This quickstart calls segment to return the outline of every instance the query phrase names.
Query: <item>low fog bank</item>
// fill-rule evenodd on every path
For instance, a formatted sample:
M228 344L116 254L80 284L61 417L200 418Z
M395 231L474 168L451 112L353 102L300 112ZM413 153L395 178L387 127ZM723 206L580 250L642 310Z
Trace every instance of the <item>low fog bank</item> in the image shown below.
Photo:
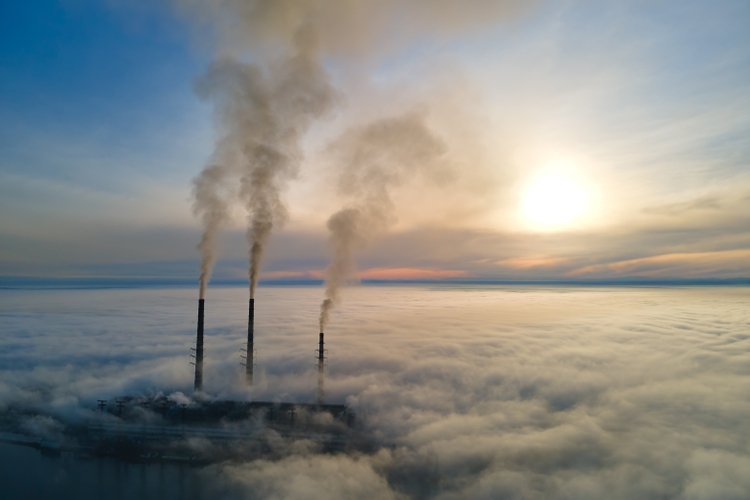
M303 445L279 459L217 465L201 470L207 490L217 498L525 498L614 498L737 499L750 497L749 395L750 316L747 312L748 288L567 289L475 287L354 287L332 317L326 338L330 358L326 382L326 402L350 404L359 422L382 448L371 454L320 454ZM54 421L75 418L95 409L95 399L166 391L190 393L192 374L187 352L194 339L196 290L0 291L0 410L22 406L45 412ZM309 402L314 398L316 380L313 369L320 289L260 287L256 300L256 343L259 353L255 399ZM206 306L206 348L205 389L216 398L251 398L240 382L239 351L245 335L246 289L209 288Z

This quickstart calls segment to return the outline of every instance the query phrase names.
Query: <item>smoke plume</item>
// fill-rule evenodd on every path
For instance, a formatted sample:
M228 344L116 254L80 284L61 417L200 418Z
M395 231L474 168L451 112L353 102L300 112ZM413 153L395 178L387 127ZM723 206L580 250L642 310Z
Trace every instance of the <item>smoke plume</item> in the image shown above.
M404 2L293 0L286 1L256 0L176 0L177 7L195 19L210 26L217 42L217 59L196 83L197 95L214 103L220 135L212 161L231 177L238 177L239 197L248 212L249 276L251 297L254 293L265 246L272 231L286 221L286 210L279 194L286 182L295 176L302 158L300 139L312 124L334 106L338 96L319 60L324 56L342 60L391 51L424 37L450 37L481 26L489 26L522 10L524 3L519 0L473 0L468 6L444 0ZM394 128L414 126L419 120L416 115L388 123L384 121L344 135L342 147L348 151L341 183L361 186L371 182L363 203L344 209L351 211L333 216L329 225L335 256L328 276L329 288L321 322L337 299L338 286L352 274L351 254L363 235L389 226L394 217L388 192L415 163L433 154L435 143L429 133L418 138L428 142L409 146L399 143L400 133L388 134ZM203 255L201 284L203 289L215 259L213 239L226 217L223 209L216 213L217 205L199 202L196 195L196 213L203 215L205 231L200 247ZM202 189L212 193L214 175L201 175ZM259 63L250 64L239 58L252 56ZM386 164L400 164L390 172ZM371 151L376 144L381 151ZM278 60L278 54L289 54Z
M368 54L391 52L422 38L445 38L484 28L491 28L499 22L518 15L538 2L525 0L467 0L463 2L451 0L232 0L174 0L178 9L200 22L210 24L225 51L263 50L278 44L286 45L304 22L314 26L320 36L322 49L326 55L359 57Z
M227 199L222 192L223 183L226 179L227 169L221 165L208 165L193 182L194 186L193 192L194 196L194 213L202 219L204 231L198 247L201 253L200 272L200 298L204 299L206 286L210 278L216 259L215 246L214 241L219 230L228 218Z
M217 44L217 59L196 83L196 93L213 103L220 135L210 166L196 181L196 213L203 217L204 233L199 247L202 253L201 288L205 289L215 259L214 238L226 218L226 208L230 201L214 195L217 178L238 180L240 200L248 211L249 276L251 297L254 293L265 246L272 231L286 221L286 210L279 194L286 182L297 173L302 156L300 140L314 120L325 114L335 104L337 94L320 62L322 56L350 61L378 53L388 53L424 37L448 37L493 24L523 10L525 3L518 0L476 0L459 4L448 0L400 2L394 0L350 2L346 0L175 0L176 7L199 23L208 25ZM360 238L354 233L386 227L393 215L386 189L400 180L386 178L392 175L385 166L375 167L378 163L404 163L395 170L409 170L421 146L391 145L387 129L398 126L398 120L391 124L384 122L348 135L347 141L360 141L360 145L348 144L349 154L363 154L364 158L349 157L347 174L350 178L354 171L382 179L349 179L355 184L373 182L365 202L345 214L334 216L330 225L336 259L331 266L325 312L335 303L340 282L352 273L351 257L352 247ZM377 142L384 150L379 153L368 150ZM251 65L240 58L249 56L258 62Z
M199 96L213 102L221 137L217 143L214 158L222 162L221 167L209 166L199 178L205 192L215 192L214 182L220 181L222 176L212 175L213 171L228 172L239 179L239 197L248 212L249 277L251 298L254 294L264 249L272 230L283 224L288 216L280 195L285 183L296 175L303 155L299 142L313 121L331 109L336 101L336 93L318 59L316 35L309 26L303 26L294 37L294 54L265 71L259 66L228 58L215 61L204 75L196 81L195 88ZM214 204L210 204L210 209L203 209L204 219L208 221L201 246L205 262L213 262L213 238L223 217L213 217ZM217 198L206 196L213 202Z
M320 318L321 333L328 322L331 309L340 301L340 287L355 276L356 266L354 259L355 251L362 248L374 238L381 234L396 222L395 207L392 197L392 191L406 182L415 174L420 173L429 180L435 180L445 176L448 165L445 159L447 148L442 139L429 130L425 122L426 116L424 112L412 112L399 117L378 120L365 126L354 128L346 132L330 145L330 152L340 168L339 189L343 195L358 200L335 213L328 220L329 239L332 249L332 259L326 271L326 283L325 298L321 305Z

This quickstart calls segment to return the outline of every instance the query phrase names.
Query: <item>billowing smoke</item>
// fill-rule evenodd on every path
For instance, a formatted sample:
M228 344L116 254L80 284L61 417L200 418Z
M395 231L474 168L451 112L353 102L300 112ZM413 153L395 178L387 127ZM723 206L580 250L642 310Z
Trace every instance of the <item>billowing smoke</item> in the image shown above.
M322 49L326 54L356 56L368 53L388 53L424 37L450 37L485 27L489 28L501 21L514 16L536 3L525 0L467 0L459 3L453 0L190 0L173 0L178 8L193 18L211 25L224 51L248 51L256 53L273 48L275 44L288 44L303 22L314 26L320 36Z
M194 213L202 219L204 230L198 248L201 252L200 273L200 298L204 299L207 284L210 278L216 259L215 239L221 226L225 224L228 218L227 197L223 190L227 175L227 169L222 165L208 165L194 181Z
M296 175L302 156L300 140L313 121L328 112L336 101L336 93L318 59L317 38L310 26L303 26L297 32L294 41L294 54L265 71L260 66L246 63L234 58L225 58L214 62L205 74L196 81L195 88L199 96L213 102L221 135L212 158L221 164L208 166L196 182L196 203L204 217L205 229L200 247L203 253L201 289L205 287L203 276L209 274L213 260L213 239L226 214L225 205L213 193L217 192L216 185L226 172L239 179L239 197L248 212L249 275L250 295L254 296L264 249L272 230L285 222L287 215L280 193L287 181ZM205 192L212 195L197 196Z
M196 211L203 219L201 286L203 290L215 260L214 238L226 218L226 201L212 195L218 191L213 185L218 173L226 173L228 178L239 178L239 196L248 213L249 279L253 297L265 245L271 232L285 221L287 214L279 194L285 183L297 173L302 156L300 139L314 121L330 110L337 98L320 61L322 56L351 61L362 56L394 51L423 37L446 37L484 26L489 27L522 9L525 3L518 0L475 0L459 3L447 0L402 2L395 1L299 0L174 0L178 9L201 24L208 24L217 45L217 60L196 83L196 93L214 103L220 136L209 168L218 170L202 174L196 182ZM390 225L383 217L393 218L387 193L394 179L376 179L365 203L333 218L330 226L336 258L331 266L325 312L335 302L340 281L351 274L350 257L359 226L366 232ZM384 122L356 133L345 134L348 141L362 141L359 146L349 145L350 153L364 154L364 158L348 158L348 172L361 169L376 177L375 170L388 177L385 163L404 163L399 169L409 170L424 143L413 148L390 144L387 129L399 126L397 120L391 124ZM377 153L368 150L368 133L381 146L393 150ZM245 63L241 57L252 57L256 64Z
M326 283L325 298L321 305L319 324L321 333L328 322L331 310L339 301L339 289L346 280L352 278L356 269L353 257L355 248L365 243L361 210L357 208L347 208L339 211L328 220L327 225L330 232L330 240L333 256L326 272Z
M340 300L340 287L354 276L356 269L354 258L356 251L397 222L396 211L391 192L419 173L428 179L444 178L447 166L445 159L447 148L442 139L429 130L425 122L427 116L422 112L412 112L396 118L381 119L365 126L355 128L346 132L330 146L330 151L341 170L339 189L343 195L357 200L332 215L327 222L332 253L332 259L326 271L326 290L320 313L320 328L322 332L328 322L331 310Z

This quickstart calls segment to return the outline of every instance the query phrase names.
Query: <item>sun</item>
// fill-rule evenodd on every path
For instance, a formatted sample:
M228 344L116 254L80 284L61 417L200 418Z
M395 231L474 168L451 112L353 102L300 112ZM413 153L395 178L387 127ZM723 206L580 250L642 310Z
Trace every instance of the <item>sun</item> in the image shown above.
M585 190L565 176L556 174L547 174L537 179L528 190L524 198L523 211L526 216L537 225L546 228L551 229L569 224L582 215L585 211L587 203L587 194Z

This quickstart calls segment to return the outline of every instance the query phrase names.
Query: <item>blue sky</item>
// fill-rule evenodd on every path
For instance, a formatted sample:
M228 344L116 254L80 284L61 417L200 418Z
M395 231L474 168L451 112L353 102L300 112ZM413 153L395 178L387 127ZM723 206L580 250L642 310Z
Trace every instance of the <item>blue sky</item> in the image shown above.
M147 16L101 6L96 2L62 4L47 1L43 2L13 2L4 4L1 51L4 170L13 173L35 172L51 179L85 184L88 171L81 173L65 154L83 153L82 161L103 153L113 158L134 157L129 171L167 177L173 170L169 164L149 169L147 165L166 152L165 139L175 150L177 134L158 133L166 127L172 130L197 109L190 87L191 78L204 64L191 49L184 32L167 14L154 12ZM112 182L120 172L110 171L89 179L92 187L120 191L119 182ZM58 160L48 158L49 148L66 148L70 150L56 155ZM82 144L92 149L75 151ZM45 141L61 143L45 145Z
M444 135L455 158L467 165L450 194L411 184L395 195L400 223L359 256L361 268L459 271L476 278L679 277L726 278L748 276L750 201L750 34L750 7L744 1L727 0L719 2L543 2L508 16L458 19L452 26L448 15L414 1L413 13L382 7L380 24L354 17L347 21L367 36L355 39L350 32L323 32L323 62L344 99L333 117L313 126L305 142L306 163L284 194L291 216L286 228L276 235L265 265L270 277L318 275L327 264L325 219L347 200L329 186L334 172L324 158L325 143L350 126L421 107L429 110L431 124ZM67 276L121 274L173 274L177 263L187 279L201 230L191 213L191 180L205 165L215 138L210 105L197 99L191 85L214 58L230 52L261 65L272 64L287 42L284 27L259 39L229 1L219 12L212 2L143 3L42 0L4 2L0 10L0 275ZM536 227L516 212L537 173L556 168L589 192L588 211L567 227ZM242 274L244 213L238 208L223 241L219 276L237 278ZM321 28L341 14L321 14ZM235 14L240 21L233 27L223 22Z

